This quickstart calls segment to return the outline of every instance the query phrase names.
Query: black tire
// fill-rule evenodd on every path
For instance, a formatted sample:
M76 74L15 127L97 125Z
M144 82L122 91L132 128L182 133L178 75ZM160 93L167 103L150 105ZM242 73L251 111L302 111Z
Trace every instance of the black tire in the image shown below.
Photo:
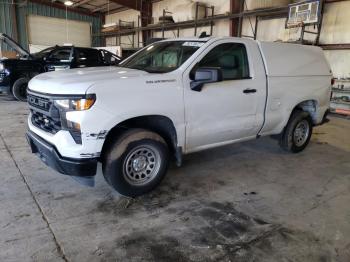
M161 182L165 175L168 167L169 157L169 152L168 147L164 139L157 134L143 129L132 129L122 134L119 138L112 142L107 150L102 164L103 174L108 184L109 184L122 195L129 197L134 197L142 195L151 191ZM151 174L146 173L152 168L154 169ZM137 185L141 180L143 183ZM146 168L143 164L146 162ZM141 171L137 170L139 166Z
M12 100L17 101L17 100L14 96L12 92L12 86L9 91L8 89L8 92L6 93L8 96L10 100Z
M28 78L23 77L18 79L14 82L12 89L12 93L13 97L19 101L23 101L23 102L27 101L27 88L29 80Z
M303 111L299 110L295 110L292 114L289 120L287 125L282 133L280 137L279 143L282 149L289 152L296 153L300 152L305 149L309 142L312 134L312 129L313 125L312 120L308 112ZM297 135L300 134L302 135Z

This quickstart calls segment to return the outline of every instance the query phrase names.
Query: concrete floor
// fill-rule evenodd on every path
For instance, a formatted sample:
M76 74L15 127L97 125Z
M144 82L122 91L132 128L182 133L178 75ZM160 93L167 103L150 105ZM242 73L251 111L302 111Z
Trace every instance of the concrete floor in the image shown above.
M181 168L172 167L161 186L151 194L132 200L120 197L104 182L102 175L98 174L96 188L89 188L82 186L70 178L57 174L45 166L30 152L24 137L27 113L26 104L12 101L0 95L0 176L2 180L0 184L0 261L279 261L350 261L350 120L332 117L330 123L314 129L311 145L303 152L295 155L282 152L277 145L276 141L266 138L194 154L187 156Z

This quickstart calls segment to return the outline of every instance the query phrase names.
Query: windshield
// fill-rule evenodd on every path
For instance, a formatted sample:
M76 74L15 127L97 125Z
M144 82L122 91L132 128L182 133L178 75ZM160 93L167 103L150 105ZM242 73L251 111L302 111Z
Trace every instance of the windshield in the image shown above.
M25 50L16 42L11 38L5 34L0 33L0 58L26 58L30 56L28 52Z
M166 73L172 71L176 69L180 66L197 50L204 44L204 42L198 41L169 41L167 42L161 42L155 43L145 48L135 55L120 65L120 66L128 68L142 70L146 71L150 73Z
M44 49L39 52L32 54L33 56L37 58L41 58L46 57L49 53L55 49L55 47L50 47L45 49Z

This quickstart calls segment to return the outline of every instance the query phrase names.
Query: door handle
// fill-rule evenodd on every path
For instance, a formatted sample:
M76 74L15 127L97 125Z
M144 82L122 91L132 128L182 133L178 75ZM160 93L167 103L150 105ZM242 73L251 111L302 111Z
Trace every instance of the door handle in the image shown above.
M243 93L247 94L251 93L255 93L258 91L255 89L248 89L250 88L243 90Z

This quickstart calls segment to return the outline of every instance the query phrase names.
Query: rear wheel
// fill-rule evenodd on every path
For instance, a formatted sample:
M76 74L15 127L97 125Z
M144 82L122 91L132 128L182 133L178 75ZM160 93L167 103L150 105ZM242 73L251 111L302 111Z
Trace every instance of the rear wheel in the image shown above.
M167 170L169 159L169 152L166 142L156 133L141 129L133 129L126 132L113 142L107 151L106 156L103 162L103 173L106 180L114 189L124 196L133 197L144 194L154 189L161 181L165 175Z
M27 101L27 90L29 79L24 77L17 79L14 83L12 89L12 94L16 100L23 101L23 102Z
M284 130L280 137L279 143L282 149L289 152L297 153L305 149L309 142L311 137L312 131L312 120L309 113L299 110L295 110L292 114L287 125Z

